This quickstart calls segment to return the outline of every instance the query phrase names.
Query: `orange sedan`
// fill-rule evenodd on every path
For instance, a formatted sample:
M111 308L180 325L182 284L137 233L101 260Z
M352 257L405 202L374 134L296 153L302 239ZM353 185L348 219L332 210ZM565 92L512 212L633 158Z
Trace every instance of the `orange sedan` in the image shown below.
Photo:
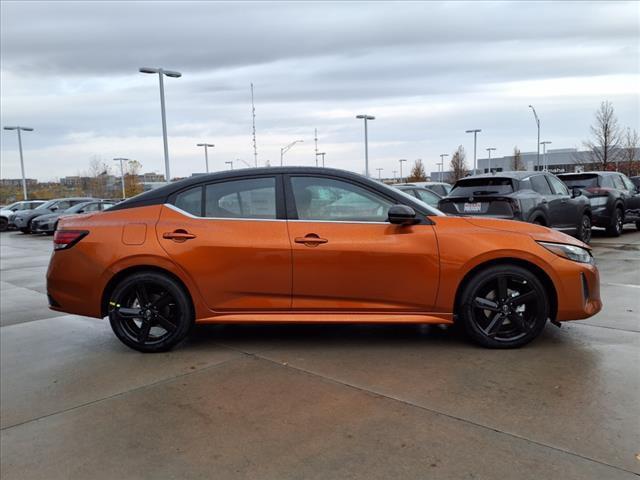
M412 196L359 175L329 168L280 168L240 170L194 177L136 196L105 211L62 219L54 238L54 250L47 275L47 289L51 309L98 318L108 316L115 335L129 347L145 352L166 351L185 339L194 323L293 322L386 322L445 324L460 323L473 341L490 348L522 347L540 334L548 320L554 323L591 317L601 309L598 273L589 246L569 236L538 225L489 218L445 216Z

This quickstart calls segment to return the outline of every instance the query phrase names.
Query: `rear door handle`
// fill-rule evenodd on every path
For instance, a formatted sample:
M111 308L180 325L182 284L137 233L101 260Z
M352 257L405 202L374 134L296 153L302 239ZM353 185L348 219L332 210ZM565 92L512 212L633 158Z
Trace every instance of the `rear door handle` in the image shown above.
M163 234L163 238L172 240L178 242L183 242L187 240L196 238L196 235L190 233L185 230L176 230L172 232L166 232Z
M304 244L308 246L316 246L322 244L328 243L328 240L320 237L316 234L308 234L304 237L296 237L294 241L298 243Z

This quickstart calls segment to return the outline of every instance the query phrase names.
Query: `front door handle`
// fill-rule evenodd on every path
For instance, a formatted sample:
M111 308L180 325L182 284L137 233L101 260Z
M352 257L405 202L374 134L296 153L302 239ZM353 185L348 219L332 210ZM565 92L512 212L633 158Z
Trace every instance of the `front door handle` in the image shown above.
M304 237L296 237L294 241L297 243L301 243L307 246L316 246L320 244L324 244L328 242L328 240L320 237L316 234L308 234Z
M166 232L163 234L163 238L172 240L178 242L183 242L187 240L196 238L196 235L188 232L185 230L179 229L172 232Z

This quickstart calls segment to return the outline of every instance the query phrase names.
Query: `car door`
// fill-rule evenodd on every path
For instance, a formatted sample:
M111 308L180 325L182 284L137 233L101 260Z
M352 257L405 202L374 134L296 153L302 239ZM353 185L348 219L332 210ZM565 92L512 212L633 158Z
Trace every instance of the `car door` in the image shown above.
M168 203L163 207L156 228L158 240L171 259L180 266L196 285L209 308L217 312L240 311L285 310L291 307L291 251L284 211L284 204L280 175L270 175L229 179L188 188L171 196Z
M389 208L397 202L364 184L327 175L292 175L285 177L289 234L293 252L293 308L299 310L328 310L337 309L357 312L368 311L429 311L433 306L438 286L439 263L437 243L433 227L426 223L410 226L391 225L387 220Z
M555 227L559 229L577 229L581 223L582 217L582 201L581 197L572 198L571 194L565 184L555 176L551 175L545 175L550 184L552 189L553 198L550 204L551 210L550 214Z

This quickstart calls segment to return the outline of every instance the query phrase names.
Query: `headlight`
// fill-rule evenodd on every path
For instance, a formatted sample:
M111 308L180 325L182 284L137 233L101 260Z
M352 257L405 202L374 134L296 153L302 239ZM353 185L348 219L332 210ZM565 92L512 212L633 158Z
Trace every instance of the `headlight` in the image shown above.
M553 253L564 258L581 263L593 264L594 260L589 250L576 246L565 244L542 242L537 242L542 246Z
M600 196L598 197L594 197L590 198L590 205L593 207L598 207L606 205L608 198L607 196Z

